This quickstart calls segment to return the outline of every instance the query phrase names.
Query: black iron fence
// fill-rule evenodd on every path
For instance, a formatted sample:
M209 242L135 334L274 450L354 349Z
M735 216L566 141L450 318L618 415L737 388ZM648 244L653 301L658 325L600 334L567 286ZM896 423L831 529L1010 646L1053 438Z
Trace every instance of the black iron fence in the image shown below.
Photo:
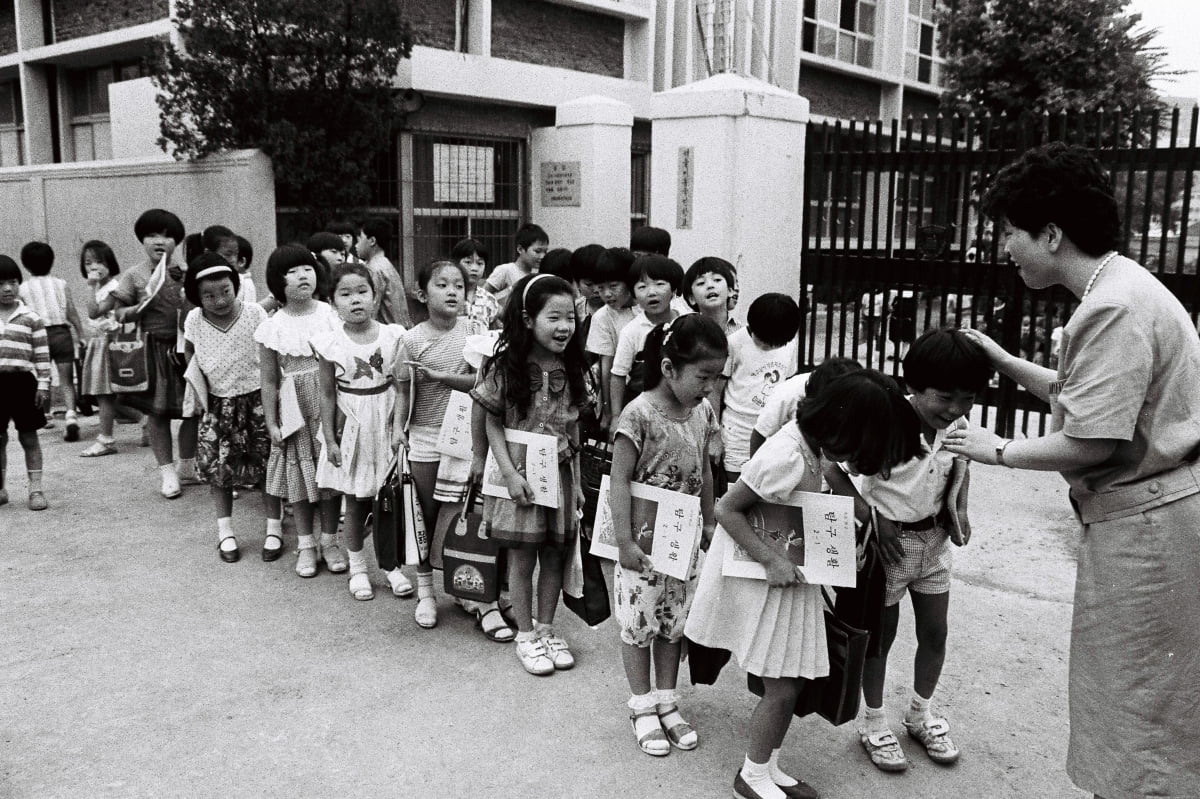
M1058 333L1078 302L1061 287L1038 291L1027 289L1003 253L999 227L979 213L979 201L996 172L1030 146L1057 139L1090 147L1110 172L1122 215L1122 252L1140 262L1177 295L1196 321L1200 301L1197 261L1200 250L1200 149L1197 139L1200 109L1147 112L1093 111L1025 119L984 116L955 116L883 122L834 122L808 126L801 277L802 306L808 310L801 334L801 366L810 368L832 354L850 357L897 375L907 344L928 327L968 326L985 330L1007 349L1051 367L1057 364ZM1045 432L1045 405L1004 377L982 398L984 422L1009 435L1015 430Z

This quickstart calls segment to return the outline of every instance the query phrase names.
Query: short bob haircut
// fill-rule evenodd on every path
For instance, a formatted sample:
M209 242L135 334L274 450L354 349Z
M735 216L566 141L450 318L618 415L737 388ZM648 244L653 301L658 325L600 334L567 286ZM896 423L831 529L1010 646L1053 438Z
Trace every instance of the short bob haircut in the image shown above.
M798 305L790 296L781 293L771 292L756 298L747 311L747 327L751 333L769 347L775 348L784 346L797 335L801 321L801 315Z
M275 249L268 259L266 269L266 284L272 296L283 306L287 303L285 289L287 272L293 268L301 266L309 266L314 269L316 276L316 284L313 297L323 297L325 293L328 271L322 268L314 254L306 247L293 243L283 245ZM342 242L339 237L334 236L340 246Z
M1051 223L1058 225L1075 246L1087 255L1098 256L1117 248L1120 237L1120 222L1117 203L1107 174L1097 159L1084 148L1056 142L1029 149L1015 162L1001 169L983 201L983 212L994 220L1002 220L1036 237Z
M797 413L797 422L802 433L823 449L844 458L860 473L866 475L880 474L885 480L895 466L921 453L919 416L891 378L873 369L860 369L833 379L820 392L801 401Z
M211 252L206 252L200 254L190 262L184 277L184 293L189 302L196 306L201 306L200 289L201 284L206 281L214 281L227 278L231 281L235 296L239 295L240 285L240 279L236 269L217 253ZM214 270L203 277L197 277L207 270Z
M364 278L375 295L375 286L370 272L364 264L353 262L343 262L332 269L328 287L328 295L331 302L339 284L346 276L355 275Z
M316 256L320 258L319 254L324 250L331 249L344 253L346 252L345 242L340 235L326 231L313 233L306 241L307 249ZM326 264L331 268L337 264Z
M595 276L597 262L606 249L602 245L593 243L578 248L571 253L571 273L575 282L583 281L598 282Z
M138 241L142 241L148 237L161 234L173 239L177 246L182 242L185 236L185 228L179 217L169 211L161 209L150 209L141 214L135 223L134 228L135 235Z
M86 254L90 251L94 259L99 261L107 267L111 278L119 274L120 268L114 252L106 242L99 240L90 240L85 242L80 251L80 273L86 279L88 275L85 263Z
M665 257L669 256L672 240L668 230L651 226L641 226L632 232L630 240L630 250L638 254L651 254L660 255Z
M24 245L20 252L20 259L25 268L34 276L46 276L51 270L54 262L55 254L50 245L44 242L32 241Z
M630 269L636 259L629 249L621 247L607 248L598 256L594 272L594 279L596 283L608 283L615 282L626 283Z
M485 263L485 272L486 267L489 263L489 253L485 245L479 240L472 238L464 238L455 243L450 253L450 260L458 262L465 258L475 255L482 259Z
M815 396L821 393L830 382L840 376L862 369L862 364L855 360L847 357L834 356L826 359L820 364L814 368L807 378L805 385L805 396Z
M0 282L15 280L19 283L23 282L23 275L20 268L14 260L8 256L0 254Z
M913 342L903 360L903 375L905 383L912 389L919 392L930 388L943 391L965 391L979 394L986 390L993 375L991 363L983 348L960 331L952 328L928 330Z
M559 247L551 250L545 254L539 266L539 273L551 274L560 277L569 282L573 282L574 278L571 272L571 250Z
M729 288L730 296L728 304L732 307L733 296L737 286L737 275L736 270L731 263L721 258L713 256L707 256L699 259L692 264L685 273L683 282L682 295L689 306L695 309L696 305L691 294L692 285L704 275L711 273L720 275L724 278Z
M224 242L232 240L236 243L237 235L230 229L223 225L212 225L204 229L202 236L202 245L205 250L214 252L219 249Z
M635 285L642 279L668 282L671 287L673 294L678 295L683 284L684 272L681 266L675 261L667 257L659 255L643 255L635 259L627 271L625 282L632 293Z
M446 268L453 269L459 273L463 280L464 288L467 281L466 271L458 262L444 259L437 259L419 266L417 273L417 285L423 293L428 291L428 286L434 275L439 271Z

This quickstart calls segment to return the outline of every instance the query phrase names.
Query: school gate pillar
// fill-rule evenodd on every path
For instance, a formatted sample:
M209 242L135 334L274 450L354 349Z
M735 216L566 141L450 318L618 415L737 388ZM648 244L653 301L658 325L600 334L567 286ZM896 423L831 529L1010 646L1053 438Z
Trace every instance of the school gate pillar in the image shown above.
M599 243L605 246L627 246L630 232L632 109L628 104L602 96L589 96L566 102L557 107L555 127L533 129L531 141L532 189L530 219L547 230L552 248L563 247L574 249L589 243Z
M750 302L765 292L781 292L799 298L805 138L810 105L805 98L756 79L727 72L653 95L650 106L652 119L651 224L667 229L672 235L671 256L685 268L702 256L717 256L732 262L738 271L740 300L734 314L743 321Z

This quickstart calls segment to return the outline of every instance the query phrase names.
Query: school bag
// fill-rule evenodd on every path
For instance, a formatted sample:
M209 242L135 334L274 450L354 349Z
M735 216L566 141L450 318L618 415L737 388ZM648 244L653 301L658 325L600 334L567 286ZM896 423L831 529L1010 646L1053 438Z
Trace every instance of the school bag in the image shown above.
M497 601L500 591L500 575L498 565L499 546L497 541L488 535L479 502L479 486L473 483L469 488L462 510L453 517L447 531L442 552L442 565L444 577L444 591L459 598L481 602Z

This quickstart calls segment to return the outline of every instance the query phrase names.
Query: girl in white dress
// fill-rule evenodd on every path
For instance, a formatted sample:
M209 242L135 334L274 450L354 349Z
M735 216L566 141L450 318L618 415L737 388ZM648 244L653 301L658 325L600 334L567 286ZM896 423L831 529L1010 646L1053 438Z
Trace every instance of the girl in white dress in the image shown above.
M745 799L783 799L784 795L817 797L816 791L782 771L776 762L803 681L829 675L821 587L808 584L789 559L764 543L752 528L748 513L760 502L783 503L793 491L820 492L822 470L832 462L846 462L858 474L886 473L919 451L919 420L893 380L873 370L861 370L835 379L817 396L804 400L798 413L798 425L788 425L768 439L745 466L738 480L716 505L717 528L703 568L685 628L687 637L701 645L730 651L743 669L764 679L765 693L752 714L749 744L745 761L734 782L734 794ZM725 576L721 573L726 548L739 545L766 569L767 580Z
M363 526L371 504L386 475L394 450L392 419L396 397L392 372L404 326L375 322L376 298L370 274L364 265L345 263L334 269L331 281L332 303L343 323L334 330L313 336L312 345L320 360L321 406L323 439L322 454L317 470L317 485L346 495L345 536L350 575L348 588L357 600L373 599L363 548Z

